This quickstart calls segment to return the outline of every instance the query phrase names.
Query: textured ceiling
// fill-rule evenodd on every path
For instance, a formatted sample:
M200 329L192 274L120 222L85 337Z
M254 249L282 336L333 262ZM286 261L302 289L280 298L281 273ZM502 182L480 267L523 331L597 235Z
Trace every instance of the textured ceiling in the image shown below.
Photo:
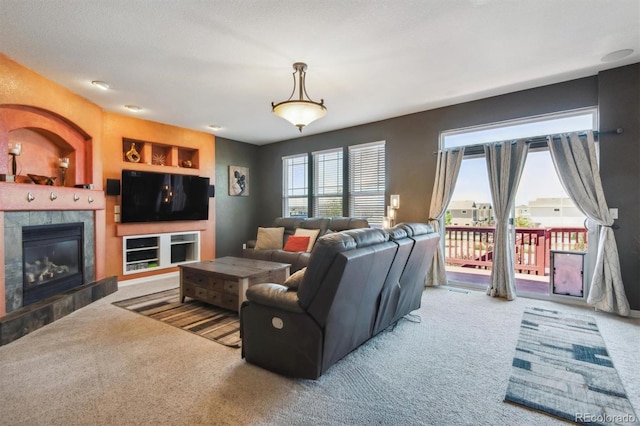
M596 74L601 70L640 61L640 0L255 0L0 0L0 52L110 111L132 115L122 107L132 103L143 108L136 117L203 131L212 123L222 127L215 135L258 145L298 137L298 129L272 114L270 103L284 100L292 93L292 62L300 61L308 63L307 91L314 100L324 99L329 113L303 130L302 135L310 135L504 93ZM603 55L622 49L634 49L633 54L615 62L601 62ZM106 80L113 88L103 92L90 84L91 80Z

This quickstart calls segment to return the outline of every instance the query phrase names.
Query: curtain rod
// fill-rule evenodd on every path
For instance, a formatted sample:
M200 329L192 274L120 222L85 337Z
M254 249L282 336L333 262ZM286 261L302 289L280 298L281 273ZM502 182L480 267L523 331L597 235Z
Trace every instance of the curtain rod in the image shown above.
M475 155L484 152L484 146L488 144L492 144L504 142L511 142L521 139L516 139L497 141L493 141L480 144L468 145L465 146L465 155ZM529 144L534 148L542 147L546 146L547 140L550 135L538 135L540 136L535 136L525 139L525 143ZM597 141L600 134L622 134L624 130L623 128L617 128L613 130L601 131L593 131L594 137ZM576 133L582 136L586 135L587 129L582 131L574 132L568 132L571 133ZM462 147L455 147L449 149L453 151ZM560 137L554 135L554 140L560 139ZM432 154L437 155L437 151Z

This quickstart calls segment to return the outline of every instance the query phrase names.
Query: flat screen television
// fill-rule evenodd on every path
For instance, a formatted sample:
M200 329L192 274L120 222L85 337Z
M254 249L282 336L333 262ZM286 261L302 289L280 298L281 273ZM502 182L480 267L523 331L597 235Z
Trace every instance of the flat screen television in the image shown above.
M189 175L127 170L122 170L121 219L121 223L176 221L207 220L209 211L209 178Z

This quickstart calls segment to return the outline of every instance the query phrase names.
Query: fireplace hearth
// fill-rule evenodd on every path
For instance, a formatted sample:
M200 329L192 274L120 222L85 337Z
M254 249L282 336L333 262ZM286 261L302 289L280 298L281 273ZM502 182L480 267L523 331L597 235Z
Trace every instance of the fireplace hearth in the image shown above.
M23 255L23 307L51 296L79 286L84 283L83 259L83 223L72 223L68 224L60 224L22 227Z

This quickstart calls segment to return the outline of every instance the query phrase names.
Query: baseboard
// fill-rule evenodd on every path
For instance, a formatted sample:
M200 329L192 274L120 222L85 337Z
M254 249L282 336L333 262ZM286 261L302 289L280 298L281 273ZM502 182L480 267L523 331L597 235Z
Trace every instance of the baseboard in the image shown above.
M486 291L486 285L484 288L480 285L475 285L458 281L449 280L449 283L444 285L440 286L445 288L450 287L451 289L455 288L467 290L481 291L484 292ZM569 305L580 306L591 309L595 309L593 307L582 301L573 303L569 298L565 301L560 301L556 299L552 299L548 297L531 297L525 294L517 297L528 297L532 299L543 300L550 302L554 302L565 303ZM640 312L632 309L629 313L629 318L640 318Z
M122 287L144 283L161 279L179 277L179 271L174 271L176 272L171 272L139 278L128 280L118 282L119 287Z

